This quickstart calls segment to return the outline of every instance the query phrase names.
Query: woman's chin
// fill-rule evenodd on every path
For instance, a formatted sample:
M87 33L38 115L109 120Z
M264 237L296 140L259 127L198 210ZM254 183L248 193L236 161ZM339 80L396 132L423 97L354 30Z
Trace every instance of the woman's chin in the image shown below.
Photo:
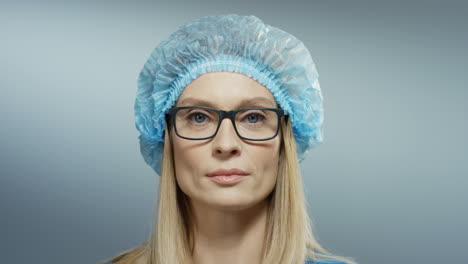
M222 211L238 211L247 209L253 206L259 202L251 199L248 199L246 195L241 193L234 195L229 195L223 194L210 196L211 199L205 200L205 204L210 207Z

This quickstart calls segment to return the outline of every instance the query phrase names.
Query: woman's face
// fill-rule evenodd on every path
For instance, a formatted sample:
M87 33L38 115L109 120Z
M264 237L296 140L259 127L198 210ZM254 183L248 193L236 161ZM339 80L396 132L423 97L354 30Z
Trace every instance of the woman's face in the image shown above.
M239 210L248 208L264 200L272 191L276 182L281 136L280 131L275 138L265 141L247 141L238 137L230 119L224 118L215 137L205 140L189 140L178 137L172 128L170 134L173 147L176 177L178 185L191 201L223 210ZM201 100L211 102L211 107L222 110L233 110L241 108L258 107L277 108L277 104L269 90L252 79L240 73L228 72L212 72L201 75L186 87L177 101L176 106L210 106L193 102L193 100ZM221 184L214 181L207 175L219 169L234 169L239 169L249 174L240 181L233 184ZM263 98L257 103L239 106L243 101L254 98Z

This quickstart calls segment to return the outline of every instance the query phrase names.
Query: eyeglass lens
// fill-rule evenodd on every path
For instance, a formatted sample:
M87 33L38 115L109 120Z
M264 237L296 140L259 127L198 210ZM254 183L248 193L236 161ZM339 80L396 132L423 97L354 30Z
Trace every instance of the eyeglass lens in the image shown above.
M216 132L219 120L219 116L217 112L211 110L205 109L187 108L189 109L180 109L175 116L175 125L179 135L185 137L195 139L210 137ZM256 109L254 110L244 110L237 113L235 117L235 125L240 136L245 138L259 140L273 137L276 133L278 126L278 119L276 111L261 109Z

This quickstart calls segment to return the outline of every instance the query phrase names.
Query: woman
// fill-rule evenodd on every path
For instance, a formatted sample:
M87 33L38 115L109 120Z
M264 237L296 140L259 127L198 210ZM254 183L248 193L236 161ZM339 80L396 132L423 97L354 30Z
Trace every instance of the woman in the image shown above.
M289 263L293 264L312 263L355 263L351 259L335 256L320 246L313 234L304 196L299 166L308 150L322 142L322 127L323 117L322 98L316 70L310 54L301 41L281 30L267 25L254 16L223 15L203 17L181 27L155 49L140 73L135 108L136 126L140 133L140 148L145 161L161 176L155 230L148 241L137 247L113 258L110 263L146 263L150 264L183 263L203 264L218 263Z

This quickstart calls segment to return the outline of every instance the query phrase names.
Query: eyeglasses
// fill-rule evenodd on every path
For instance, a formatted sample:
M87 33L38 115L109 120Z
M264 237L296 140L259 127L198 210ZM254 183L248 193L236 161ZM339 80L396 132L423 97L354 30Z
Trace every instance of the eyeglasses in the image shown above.
M174 107L168 110L167 118L171 118L173 124L177 135L182 138L192 140L202 140L214 137L218 132L221 122L225 118L229 118L232 122L238 136L242 139L254 141L263 141L272 139L278 135L280 120L282 116L288 117L282 109L274 108L245 108L237 110L226 111L205 107L188 106L186 107Z

